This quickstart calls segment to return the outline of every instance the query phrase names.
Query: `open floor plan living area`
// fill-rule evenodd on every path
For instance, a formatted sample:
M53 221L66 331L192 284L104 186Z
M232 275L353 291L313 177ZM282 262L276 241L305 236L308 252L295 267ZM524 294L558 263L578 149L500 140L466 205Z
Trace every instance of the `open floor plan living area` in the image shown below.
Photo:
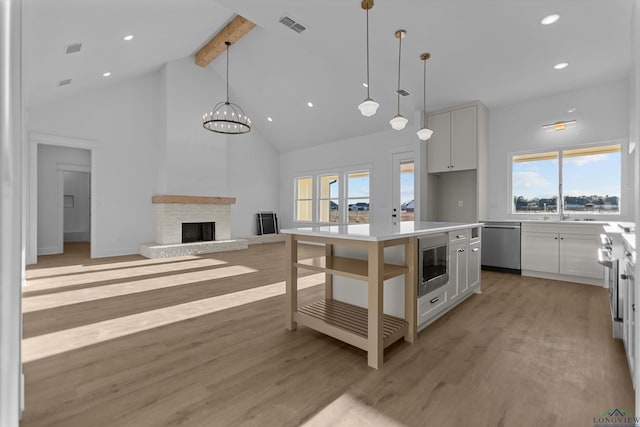
M640 268L636 261L640 201L640 0L328 0L321 2L290 0L0 0L0 427L195 427L276 426L466 427L473 426L640 427L640 292L635 287Z

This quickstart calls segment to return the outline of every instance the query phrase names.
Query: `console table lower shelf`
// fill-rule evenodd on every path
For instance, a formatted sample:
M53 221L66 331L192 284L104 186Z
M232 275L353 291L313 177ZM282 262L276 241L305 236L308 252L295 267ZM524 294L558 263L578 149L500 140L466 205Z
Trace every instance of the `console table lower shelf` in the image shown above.
M368 310L361 307L335 300L323 300L298 308L294 315L294 319L298 323L364 350L368 350ZM407 334L408 323L403 319L383 314L383 348L387 347Z

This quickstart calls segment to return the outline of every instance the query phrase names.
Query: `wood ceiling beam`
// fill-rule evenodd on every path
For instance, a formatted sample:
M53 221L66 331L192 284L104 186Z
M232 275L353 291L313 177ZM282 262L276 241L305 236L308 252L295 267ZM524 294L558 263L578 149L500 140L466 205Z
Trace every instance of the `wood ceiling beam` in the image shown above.
M225 51L226 47L225 42L228 41L233 44L254 28L256 24L241 16L238 15L222 29L204 46L195 54L195 63L202 67L206 66L222 53Z

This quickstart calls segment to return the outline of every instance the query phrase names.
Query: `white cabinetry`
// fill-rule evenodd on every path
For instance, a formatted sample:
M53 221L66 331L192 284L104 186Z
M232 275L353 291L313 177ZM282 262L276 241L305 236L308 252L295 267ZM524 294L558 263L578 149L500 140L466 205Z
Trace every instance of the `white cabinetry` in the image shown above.
M481 279L480 275L481 231L480 227L458 230L449 233L449 258L448 262L449 280L448 284L418 299L418 321L419 329L423 328L434 321L450 309L465 299L474 292L480 293Z
M464 231L450 232L449 261L449 273L448 296L451 301L455 300L468 290L468 261L469 239L469 229Z
M527 276L542 277L599 285L604 284L604 268L597 263L597 251L600 246L599 234L603 231L600 225L565 223L549 224L543 223L522 223L521 252L522 274Z
M521 238L522 245L521 252L522 259L521 264L523 270L531 270L552 273L559 273L559 256L558 233L533 232L523 231Z
M468 262L468 287L473 288L480 283L481 265L481 247L479 239L477 241L473 242L469 245Z
M482 103L475 102L431 113L427 118L427 124L434 132L428 143L421 145L421 156L424 160L421 164L421 198L425 201L421 214L421 221L477 222L480 218L487 218L487 169L488 137L488 110Z
M472 105L462 108L439 113L428 116L428 126L434 133L428 145L428 173L435 173L451 171L477 169L477 105Z

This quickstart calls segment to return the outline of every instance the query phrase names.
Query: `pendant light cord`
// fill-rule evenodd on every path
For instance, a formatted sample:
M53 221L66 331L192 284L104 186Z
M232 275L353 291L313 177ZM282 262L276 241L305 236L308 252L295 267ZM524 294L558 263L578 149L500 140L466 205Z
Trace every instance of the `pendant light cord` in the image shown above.
M370 98L370 87L369 89L370 84L369 67L369 9L366 9L366 49L367 71L367 98Z
M397 114L400 115L400 92L399 94L400 88L400 74L401 58L402 36L401 34L398 38L399 38L399 42L398 71L398 78L397 99Z
M427 123L426 116L426 63L426 59L423 60L424 64L424 73L423 92L423 107L424 125L426 128L426 121Z

